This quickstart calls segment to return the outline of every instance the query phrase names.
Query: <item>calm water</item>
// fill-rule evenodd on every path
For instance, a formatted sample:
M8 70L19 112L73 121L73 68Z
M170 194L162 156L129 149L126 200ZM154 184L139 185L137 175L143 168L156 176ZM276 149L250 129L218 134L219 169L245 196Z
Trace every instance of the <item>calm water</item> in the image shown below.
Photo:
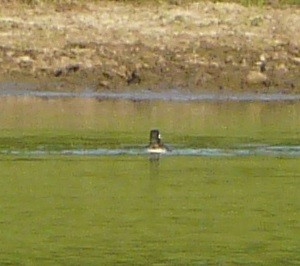
M300 101L260 101L256 99L239 101L212 100L178 101L131 99L97 99L89 97L41 97L3 94L0 100L0 265L113 265L117 264L132 265L300 265L299 217L300 199ZM150 128L160 128L164 141L172 147L172 153L153 159L145 152Z

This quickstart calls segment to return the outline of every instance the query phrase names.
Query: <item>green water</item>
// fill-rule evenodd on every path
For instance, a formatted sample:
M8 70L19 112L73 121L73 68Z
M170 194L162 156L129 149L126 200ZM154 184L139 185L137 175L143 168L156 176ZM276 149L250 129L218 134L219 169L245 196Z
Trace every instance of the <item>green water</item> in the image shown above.
M100 149L143 149L143 145L147 144L149 129L153 127L160 128L165 141L177 149L219 148L226 150L243 144L250 145L254 144L289 147L298 150L300 137L300 103L241 103L237 102L221 103L204 103L109 101L98 101L91 99L44 99L17 97L1 97L0 105L0 265L7 265L238 265L300 265L299 217L300 155L287 152L283 156L279 154L240 156L224 156L217 154L210 156L187 155L163 156L157 160L150 160L148 155L143 153L116 155L67 155L59 152L63 150ZM36 155L29 151L45 151Z

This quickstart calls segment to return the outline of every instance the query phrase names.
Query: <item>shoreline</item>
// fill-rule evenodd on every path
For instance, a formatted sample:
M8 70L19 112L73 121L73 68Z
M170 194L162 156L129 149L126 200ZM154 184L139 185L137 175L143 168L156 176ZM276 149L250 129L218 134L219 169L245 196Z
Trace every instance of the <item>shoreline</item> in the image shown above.
M277 93L266 93L223 91L225 92L213 92L209 91L193 92L185 90L172 89L172 90L153 91L149 90L140 90L132 91L134 90L120 91L99 91L87 90L74 92L60 91L52 91L20 89L13 89L7 90L2 88L0 83L0 97L32 97L46 99L71 99L76 98L102 100L123 100L140 102L141 101L157 101L180 102L300 102L300 93L295 94Z
M34 90L43 91L84 91L87 87L95 92L111 92L136 91L148 88L155 92L176 88L198 93L208 91L215 93L226 91L260 93L279 93L296 94L300 92L300 8L290 6L283 9L268 7L246 7L231 3L195 2L183 5L162 4L153 6L111 2L101 2L60 9L56 6L39 5L34 7L24 6L20 9L13 5L0 6L0 65L0 83L11 82L17 84L34 84Z

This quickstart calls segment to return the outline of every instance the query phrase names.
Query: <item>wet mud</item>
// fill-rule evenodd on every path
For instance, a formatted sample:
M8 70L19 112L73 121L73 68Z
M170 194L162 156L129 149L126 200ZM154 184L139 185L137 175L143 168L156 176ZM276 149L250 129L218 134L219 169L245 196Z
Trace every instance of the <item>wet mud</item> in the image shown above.
M210 91L215 92L224 91L270 93L298 93L300 89L300 10L296 7L275 8L267 7L244 7L236 4L203 2L184 5L175 5L169 4L153 6L104 2L96 4L85 4L70 6L64 8L53 5L23 6L22 11L18 10L16 5L5 4L1 9L0 27L1 31L0 56L0 81L3 87L7 84L15 84L16 89L32 86L28 89L59 91L117 91L147 89L155 91L177 88L183 88L193 92Z

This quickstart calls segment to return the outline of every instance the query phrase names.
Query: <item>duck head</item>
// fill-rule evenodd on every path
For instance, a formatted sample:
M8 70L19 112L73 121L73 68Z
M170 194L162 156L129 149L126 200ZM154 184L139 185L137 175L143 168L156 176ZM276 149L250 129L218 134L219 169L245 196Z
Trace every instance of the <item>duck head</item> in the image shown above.
M160 130L154 129L150 131L150 145L161 144L161 137L159 131Z

